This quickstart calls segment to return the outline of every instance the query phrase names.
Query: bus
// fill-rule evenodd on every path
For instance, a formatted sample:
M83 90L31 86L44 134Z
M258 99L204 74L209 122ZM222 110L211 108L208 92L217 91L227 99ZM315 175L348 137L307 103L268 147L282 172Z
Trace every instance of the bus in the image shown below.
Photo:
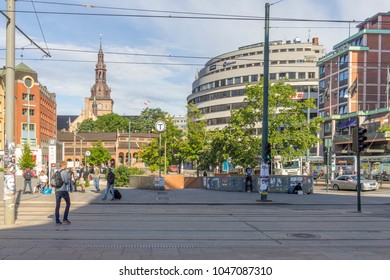
M309 174L317 176L320 174L321 170L324 171L325 167L324 163L323 156L309 156L309 164L307 164L306 162L306 158L307 157L303 156L289 161L283 162L279 165L280 170L277 171L281 175L301 175L305 173L307 168L310 164L310 169L308 173Z

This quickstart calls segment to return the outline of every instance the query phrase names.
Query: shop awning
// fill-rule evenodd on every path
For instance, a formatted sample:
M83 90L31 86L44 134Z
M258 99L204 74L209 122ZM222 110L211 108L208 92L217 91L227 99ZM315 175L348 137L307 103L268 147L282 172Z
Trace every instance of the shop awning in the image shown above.
M356 124L356 119L352 119L347 122L346 127L349 127L357 125Z
M341 130L347 127L347 125L348 121L343 121L339 122L339 123L337 127L337 129Z

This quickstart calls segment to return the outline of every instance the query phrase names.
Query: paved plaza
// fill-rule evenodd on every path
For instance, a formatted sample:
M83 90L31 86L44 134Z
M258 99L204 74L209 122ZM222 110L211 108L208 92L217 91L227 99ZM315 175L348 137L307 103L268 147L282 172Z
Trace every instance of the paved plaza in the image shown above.
M32 194L22 195L22 179L18 178L17 187L16 224L8 226L4 226L4 203L0 202L0 259L6 260L59 259L74 260L127 260L205 260L209 259L230 260L249 260L253 259L284 260L304 259L311 260L331 260L390 259L390 188L384 186L377 192L362 192L362 211L358 213L356 192L326 190L326 186L320 182L315 186L314 195L297 195L274 193L268 195L269 202L261 202L259 193L243 193L214 191L202 189L164 190L120 189L123 195L120 201L101 201L102 193L96 193L89 187L85 193L71 193L72 204L69 218L72 224L57 226L54 222L54 195ZM105 182L101 180L103 190ZM3 187L0 193L2 197Z

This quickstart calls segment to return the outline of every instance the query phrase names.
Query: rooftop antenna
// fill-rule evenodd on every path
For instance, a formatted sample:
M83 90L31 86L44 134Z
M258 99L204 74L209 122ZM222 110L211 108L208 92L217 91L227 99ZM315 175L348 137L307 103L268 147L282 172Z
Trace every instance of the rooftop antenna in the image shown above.
M309 44L310 40L310 28L308 31L308 39L307 41Z

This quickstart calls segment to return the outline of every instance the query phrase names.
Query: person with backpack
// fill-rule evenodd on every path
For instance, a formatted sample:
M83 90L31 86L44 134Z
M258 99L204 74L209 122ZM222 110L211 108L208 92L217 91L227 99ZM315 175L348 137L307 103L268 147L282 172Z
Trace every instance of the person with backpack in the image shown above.
M112 170L112 168L108 168L109 171L107 175L107 186L105 192L104 192L102 200L107 200L108 193L110 192L112 196L111 202L115 200L115 191L114 189L115 175Z
M24 179L24 187L23 194L26 194L26 189L29 184L30 194L33 194L33 191L31 183L32 175L32 171L28 166L24 171L22 175Z
M61 184L59 184L57 179L54 180L57 181L55 188L56 201L55 212L55 217L56 225L68 224L72 223L68 220L68 216L70 208L71 202L70 203L69 187L68 170L66 169L67 165L66 161L61 161L60 166L59 174L60 174L59 182L60 181L62 180ZM64 199L66 203L62 222L61 222L59 213L61 201L61 199Z

